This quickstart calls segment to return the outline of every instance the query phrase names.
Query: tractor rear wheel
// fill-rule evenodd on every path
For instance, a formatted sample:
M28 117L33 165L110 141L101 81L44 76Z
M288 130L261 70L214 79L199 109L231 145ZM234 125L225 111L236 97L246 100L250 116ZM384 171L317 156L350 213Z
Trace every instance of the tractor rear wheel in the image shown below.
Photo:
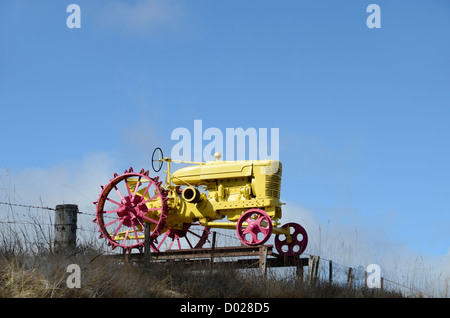
M182 229L170 229L165 232L161 239L157 238L157 250L161 252L165 251L183 249L193 249L202 248L206 242L210 233L209 228L207 227L202 227L199 223L195 223L189 224L187 223L183 225Z
M168 193L161 185L158 177L153 178L149 177L149 172L142 169L139 173L134 172L132 167L121 175L114 174L114 178L105 186L102 186L102 190L96 205L96 218L93 220L99 225L100 238L105 238L112 249L121 247L124 253L131 253L132 248L137 248L142 253L144 245L144 223L151 223L150 246L154 251L158 250L154 243L154 239L163 233L168 211L167 201Z

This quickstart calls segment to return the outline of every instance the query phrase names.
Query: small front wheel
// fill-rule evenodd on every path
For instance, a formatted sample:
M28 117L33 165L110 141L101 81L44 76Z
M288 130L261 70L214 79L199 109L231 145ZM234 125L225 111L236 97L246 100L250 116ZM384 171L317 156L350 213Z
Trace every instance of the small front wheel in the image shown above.
M273 225L270 217L265 211L258 209L250 209L241 215L238 221L236 226L237 234L240 239L245 245L252 246L260 245L265 243L269 239L272 232Z
M275 246L280 255L293 256L297 256L303 253L307 246L308 242L308 238L306 230L299 224L295 223L287 223L280 228L284 228L282 229L289 227L289 235L280 234L275 236Z

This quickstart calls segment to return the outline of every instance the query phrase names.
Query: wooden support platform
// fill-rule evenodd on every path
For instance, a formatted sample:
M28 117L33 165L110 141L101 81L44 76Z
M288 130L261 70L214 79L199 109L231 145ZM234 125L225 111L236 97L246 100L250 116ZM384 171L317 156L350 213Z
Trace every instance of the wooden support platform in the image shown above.
M178 264L195 268L194 265L203 266L209 266L211 270L223 268L234 268L238 269L249 268L259 268L260 275L265 277L267 268L284 267L297 267L297 273L299 277L303 278L303 267L309 265L309 258L291 257L282 256L274 252L272 245L253 246L220 247L193 249L185 249L162 252L126 254L120 254L108 255L106 257L129 262L140 262L147 261L153 264L163 264L174 265Z

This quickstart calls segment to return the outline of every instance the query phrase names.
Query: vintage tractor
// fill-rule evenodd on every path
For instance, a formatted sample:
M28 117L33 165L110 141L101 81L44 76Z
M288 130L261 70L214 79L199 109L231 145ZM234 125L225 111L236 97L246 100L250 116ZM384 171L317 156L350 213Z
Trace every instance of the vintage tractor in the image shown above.
M113 249L120 247L129 254L135 248L142 252L145 238L145 223L149 224L149 243L152 250L156 252L174 249L200 248L207 242L211 228L234 229L243 244L253 246L264 244L274 234L274 243L279 255L296 256L304 252L308 239L305 229L297 223L288 223L280 226L279 220L282 214L280 198L280 192L282 165L279 161L271 160L239 161L221 161L219 152L215 154L215 161L195 163L189 162L193 165L171 172L170 162L183 162L164 157L160 148L156 148L152 156L152 167L155 172L159 172L164 162L168 163L164 186L158 176L151 178L148 171L134 172L132 168L119 175L115 173L113 178L102 190L96 205L96 217L94 221L99 225L100 238L105 238Z

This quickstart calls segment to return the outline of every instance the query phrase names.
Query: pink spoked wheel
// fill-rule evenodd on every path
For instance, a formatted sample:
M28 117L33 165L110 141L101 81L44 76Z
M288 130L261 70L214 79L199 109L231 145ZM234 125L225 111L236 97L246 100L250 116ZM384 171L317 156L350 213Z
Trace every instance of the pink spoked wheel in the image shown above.
M308 238L306 230L299 224L295 223L288 223L280 227L285 229L286 227L290 227L290 235L286 235L282 234L276 235L274 240L275 242L275 246L280 255L293 256L297 256L302 254L305 250L307 246L308 242Z
M120 175L114 174L114 178L104 187L102 185L102 191L96 205L96 217L94 220L99 226L100 238L105 238L112 249L119 247L123 248L123 252L131 253L132 248L136 248L142 253L144 244L144 223L150 223L151 234L150 245L153 250L158 251L153 240L163 233L168 211L167 200L167 191L162 187L158 177L153 178L149 177L149 172L142 169L139 173L135 173L132 168Z
M161 252L165 251L183 249L193 249L202 248L205 243L207 242L210 232L208 227L204 227L197 223L191 223L193 224L184 223L182 229L175 229L173 228L166 231L162 237L157 239L159 241L157 246L157 250Z
M272 221L269 215L264 211L260 209L250 209L241 215L238 221L236 226L237 234L240 239L245 245L252 246L260 245L265 243L270 237L273 228Z

